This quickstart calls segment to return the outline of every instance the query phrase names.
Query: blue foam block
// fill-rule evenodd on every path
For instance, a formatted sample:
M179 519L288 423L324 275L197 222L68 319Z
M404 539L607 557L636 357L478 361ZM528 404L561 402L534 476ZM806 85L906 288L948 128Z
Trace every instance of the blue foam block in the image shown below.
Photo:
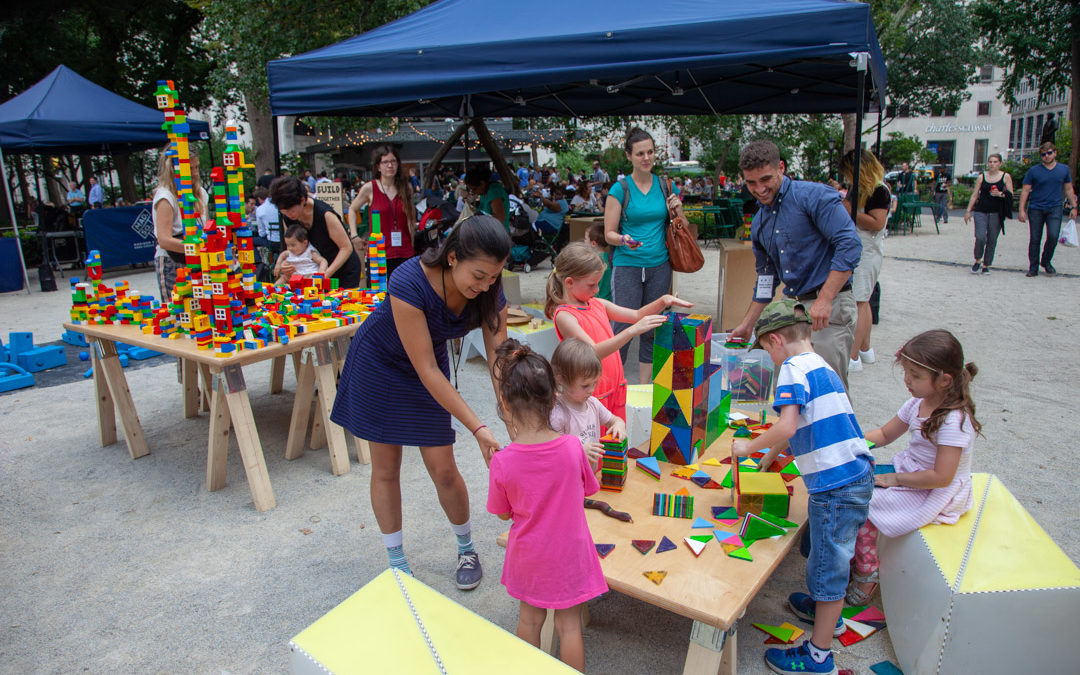
M10 353L9 361L14 361L14 357L24 352L34 348L32 332L9 332L9 344L8 348Z
M17 362L20 367L31 373L66 365L67 361L66 354L63 348L59 346L44 346L32 348L17 355Z
M131 347L127 352L128 357L135 360L142 360L164 355L162 353L142 347Z
M121 354L117 357L122 367L127 367L130 362L129 358L127 354Z
M9 363L0 363L0 392L5 392L32 386L35 384L33 376L20 367Z
M70 330L65 330L61 336L61 340L66 343L74 346L85 347L89 347L89 344L84 334L75 332Z

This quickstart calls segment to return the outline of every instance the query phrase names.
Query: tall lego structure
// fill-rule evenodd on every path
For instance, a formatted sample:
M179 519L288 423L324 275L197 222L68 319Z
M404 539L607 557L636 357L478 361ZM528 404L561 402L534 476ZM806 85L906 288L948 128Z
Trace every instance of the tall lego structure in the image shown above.
M711 316L697 314L685 315L670 312L667 322L656 329L654 340L652 377L653 383L651 454L661 460L681 465L692 464L723 431L728 423L724 392L720 384L722 371L719 365L711 363Z
M379 211L371 211L371 230L369 235L368 252L370 288L374 292L385 292L387 288L387 274L385 237L381 230L381 217Z

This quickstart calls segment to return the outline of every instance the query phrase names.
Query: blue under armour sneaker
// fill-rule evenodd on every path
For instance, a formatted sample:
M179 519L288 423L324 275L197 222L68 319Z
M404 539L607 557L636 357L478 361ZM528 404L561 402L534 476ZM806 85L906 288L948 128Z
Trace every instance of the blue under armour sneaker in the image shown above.
M838 674L831 652L823 663L817 663L812 657L807 646L807 640L797 647L785 649L772 648L767 650L764 655L764 659L769 668L777 673L798 675L807 674L817 674L834 675Z
M815 614L816 602L805 593L794 593L789 596L788 602L791 609L795 615L804 620L813 623L815 619ZM846 631L846 627L843 622L843 618L840 616L834 629L834 637L838 637Z

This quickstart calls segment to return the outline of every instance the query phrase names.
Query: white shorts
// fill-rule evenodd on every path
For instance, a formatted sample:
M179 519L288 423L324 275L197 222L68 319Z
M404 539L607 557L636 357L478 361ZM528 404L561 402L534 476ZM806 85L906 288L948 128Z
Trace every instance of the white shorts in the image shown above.
M856 302L868 302L875 286L882 266L883 258L882 246L884 238L884 231L880 232L874 235L859 229L858 233L863 245L862 255L858 264L852 275L852 293Z

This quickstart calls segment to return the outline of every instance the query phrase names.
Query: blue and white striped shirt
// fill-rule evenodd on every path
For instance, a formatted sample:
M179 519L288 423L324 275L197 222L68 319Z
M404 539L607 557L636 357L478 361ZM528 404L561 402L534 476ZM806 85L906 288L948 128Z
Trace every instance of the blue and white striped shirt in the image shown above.
M791 450L809 493L823 492L845 485L865 475L871 468L872 455L868 448L840 379L836 372L816 353L806 352L789 358L782 364L777 382L774 409L779 413L784 405L798 405L800 412L798 429L790 441Z

